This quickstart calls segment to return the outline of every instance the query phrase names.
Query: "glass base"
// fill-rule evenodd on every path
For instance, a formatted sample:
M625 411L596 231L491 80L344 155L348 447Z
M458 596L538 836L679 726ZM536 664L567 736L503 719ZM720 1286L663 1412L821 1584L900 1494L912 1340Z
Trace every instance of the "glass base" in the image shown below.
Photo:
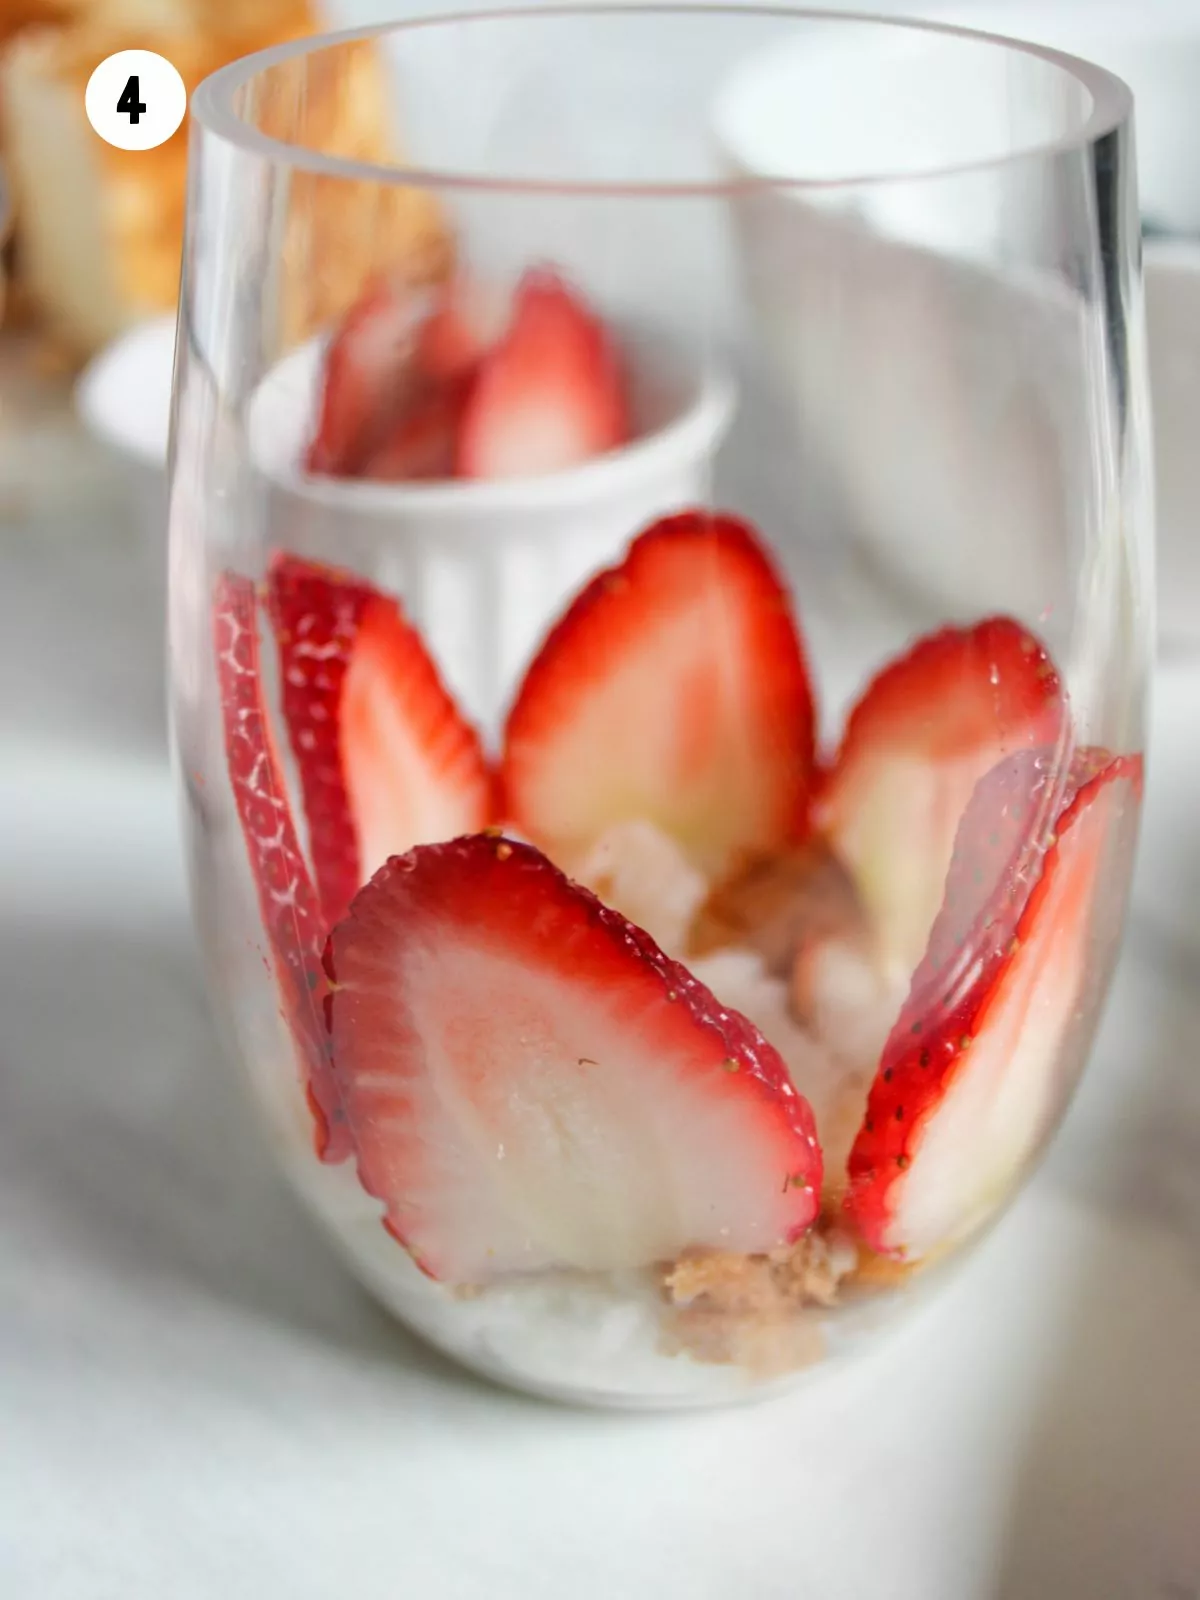
M550 1402L593 1409L629 1411L695 1410L764 1402L798 1390L872 1349L926 1302L949 1277L945 1265L932 1266L899 1290L853 1288L844 1303L831 1307L807 1306L769 1329L768 1352L786 1341L788 1369L699 1358L679 1334L686 1323L664 1294L660 1273L586 1274L556 1273L508 1280L480 1290L450 1290L425 1276L383 1226L375 1203L362 1192L350 1166L321 1166L306 1152L289 1149L282 1161L291 1186L330 1244L370 1295L407 1331L470 1374L508 1390Z

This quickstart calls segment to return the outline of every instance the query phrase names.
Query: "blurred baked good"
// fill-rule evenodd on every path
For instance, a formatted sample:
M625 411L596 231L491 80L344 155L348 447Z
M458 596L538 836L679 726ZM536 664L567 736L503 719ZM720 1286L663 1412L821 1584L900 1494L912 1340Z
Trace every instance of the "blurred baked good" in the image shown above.
M428 191L396 184L353 180L296 170L288 183L283 238L282 329L288 345L339 316L358 298L366 282L381 273L402 274L417 285L445 279L452 264L452 244L438 203ZM386 161L395 149L388 82L372 41L364 40L282 62L260 79L252 114L257 127L277 140L353 160Z
M0 47L17 34L33 26L59 23L70 18L69 8L58 4L53 0L0 0Z
M84 114L84 89L95 64L118 49L156 49L175 63L190 91L209 73L241 55L319 30L320 21L305 0L0 0L0 103L0 149L12 183L16 213L15 269L23 303L34 306L49 333L74 357L82 360L132 322L175 307L185 206L187 124L155 151L125 153L95 136ZM289 344L344 311L373 269L404 270L419 282L441 276L449 266L449 241L432 198L412 189L299 174L289 187L284 237L280 335ZM385 160L392 149L386 77L373 45L365 40L338 52L286 62L266 76L253 113L264 132L349 157ZM24 25L10 27L9 7Z

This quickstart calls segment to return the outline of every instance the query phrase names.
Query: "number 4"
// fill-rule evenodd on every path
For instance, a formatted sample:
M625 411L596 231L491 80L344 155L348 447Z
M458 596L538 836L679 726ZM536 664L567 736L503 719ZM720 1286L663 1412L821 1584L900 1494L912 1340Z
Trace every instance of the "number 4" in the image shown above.
M148 110L147 105L139 99L140 90L139 78L136 74L129 77L116 106L117 113L127 113L131 125L137 125L142 114Z

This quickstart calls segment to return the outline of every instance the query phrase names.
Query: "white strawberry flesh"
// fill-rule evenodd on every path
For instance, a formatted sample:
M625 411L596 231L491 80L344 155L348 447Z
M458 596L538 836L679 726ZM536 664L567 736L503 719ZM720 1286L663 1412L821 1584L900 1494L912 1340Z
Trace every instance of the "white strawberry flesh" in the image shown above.
M384 1202L386 1224L430 1276L463 1285L551 1267L599 1271L643 1267L696 1246L754 1253L794 1240L810 1226L819 1204L821 1158L808 1105L794 1090L778 1054L745 1019L729 1011L643 933L562 876L538 851L508 840L479 834L392 860L361 893L332 935L325 959L334 986L329 1008L336 1072L364 1186Z
M718 878L751 856L780 848L806 832L813 762L813 706L805 656L780 579L752 529L732 516L697 509L660 520L636 539L622 564L595 577L556 625L528 672L508 717L502 771L509 817L556 860L574 872L611 826L648 820L669 835L707 879Z
M632 431L625 393L626 382L619 350L605 328L580 295L555 272L541 268L527 273L516 289L511 324L503 337L481 362L464 415L459 444L458 471L462 477L491 479L534 476L566 470L627 442Z
M1011 619L996 616L966 628L947 628L924 638L877 674L850 715L840 749L817 806L817 824L851 874L866 911L886 986L906 988L921 957L941 900L958 826L978 780L1005 756L1022 749L1052 745L1067 733L1063 693L1055 670L1040 642Z

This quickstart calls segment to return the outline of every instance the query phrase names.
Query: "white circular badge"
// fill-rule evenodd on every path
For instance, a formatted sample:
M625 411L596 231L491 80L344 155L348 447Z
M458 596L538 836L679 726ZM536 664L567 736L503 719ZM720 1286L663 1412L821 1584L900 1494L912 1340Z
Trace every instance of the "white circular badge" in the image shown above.
M85 112L95 132L109 144L127 150L149 150L162 144L179 128L187 110L187 91L179 72L169 60L149 50L131 49L115 53L104 60L93 70L85 92Z

